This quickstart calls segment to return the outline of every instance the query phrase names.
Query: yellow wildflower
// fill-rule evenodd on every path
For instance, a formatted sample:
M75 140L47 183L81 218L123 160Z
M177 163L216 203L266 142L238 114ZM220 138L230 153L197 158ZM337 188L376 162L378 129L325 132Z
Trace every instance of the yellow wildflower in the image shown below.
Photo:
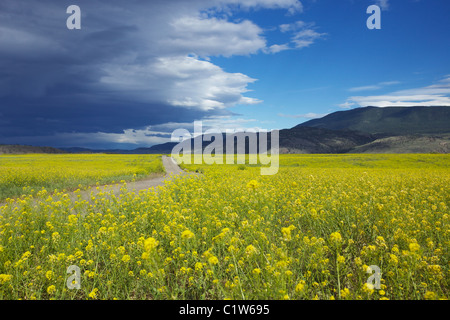
M420 245L414 242L409 244L409 248L411 252L415 252L420 250Z
M54 294L56 290L56 287L53 285L49 286L47 289L47 293L50 295Z
M425 295L424 296L425 299L428 300L436 300L437 298L437 297L436 293L435 293L431 291L426 291Z
M395 265L399 264L398 263L398 257L394 254L390 254L390 262L394 264Z
M0 274L0 284L3 284L11 280L12 276L13 275L5 274Z
M345 289L341 290L340 295L341 293L341 298L344 299L350 295L350 290L347 288L343 288Z
M330 235L330 240L335 243L340 243L342 241L342 237L340 233L339 232L335 232Z
M247 183L247 188L249 188L255 190L259 185L259 183L255 180L251 180L251 181Z
M303 280L302 280L296 285L295 290L297 292L303 292L306 284L307 283Z
M144 250L147 251L151 251L157 247L159 243L157 240L152 237L150 237L144 241Z
M192 231L188 230L186 230L182 232L181 237L184 239L190 239L194 237L195 235Z
M53 241L56 242L60 239L60 236L58 232L53 232L51 236Z
M97 298L97 294L98 290L99 289L95 288L88 294L88 297L92 299L96 299Z
M292 240L291 232L294 228L295 230L295 226L291 225L288 227L284 227L281 229L284 241L288 241Z
M50 270L46 272L45 277L49 280L51 280L53 275L53 272Z
M219 263L219 261L217 257L215 256L210 256L212 257L209 257L208 261L210 262L208 263L215 265Z
M257 252L257 249L252 245L248 245L245 250L246 254L250 256L251 255Z

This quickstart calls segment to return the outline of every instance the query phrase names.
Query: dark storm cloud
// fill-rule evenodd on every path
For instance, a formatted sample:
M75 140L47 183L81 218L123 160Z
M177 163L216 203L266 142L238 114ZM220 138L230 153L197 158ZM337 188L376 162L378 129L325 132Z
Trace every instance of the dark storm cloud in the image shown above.
M149 126L169 123L185 123L208 116L223 116L231 113L227 108L238 103L259 103L257 99L245 97L246 86L255 80L239 73L228 73L206 60L202 60L196 56L247 54L256 52L265 48L265 42L259 27L248 21L234 23L213 18L199 18L199 11L221 5L227 1L73 1L49 0L37 1L3 0L0 4L0 143L24 143L28 138L35 144L47 142L57 143L59 139L70 144L70 134L105 133L119 134L128 129L144 129ZM80 5L82 14L81 30L67 30L66 25L66 8L73 4ZM295 9L296 0L281 1L281 6L274 1L263 0L243 1L248 6L260 5Z

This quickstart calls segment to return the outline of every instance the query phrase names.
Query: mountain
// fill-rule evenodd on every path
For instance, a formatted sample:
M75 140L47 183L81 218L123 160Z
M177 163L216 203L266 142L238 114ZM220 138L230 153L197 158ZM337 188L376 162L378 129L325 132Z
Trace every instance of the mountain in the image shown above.
M300 128L285 129L279 131L279 141L280 153L344 153L350 151L355 147L361 145L374 141L376 137L370 134L345 130L332 130L320 128L298 127ZM230 134L223 133L218 135L222 140L222 145L223 153L227 153L227 141L233 140L233 144L230 145L233 149L232 153L236 152L239 139L245 139L245 153L259 152L259 147L260 135L258 132L254 137L256 142L252 143L248 133L242 132ZM206 140L204 136L198 136L193 139L187 140L183 142L184 150L190 145L192 152L202 151L214 141L214 138ZM133 150L133 153L145 153L170 154L172 150L178 143L173 142L163 144L154 146L150 148L142 148ZM265 138L267 142L267 148L271 148L271 133L269 132ZM250 145L256 147L251 151Z
M296 126L295 128L280 130L279 135L279 139L280 153L345 153L350 151L357 146L366 144L376 140L376 137L370 134L366 133L349 130L332 130L323 128L307 127L302 127Z
M330 114L319 119L314 119L298 125L292 129L305 128L320 128L340 131L351 130L355 132L370 134L374 140L353 147L348 153L450 153L450 106L438 106L436 107L368 107L336 112Z
M56 148L50 147L28 146L29 145L0 145L0 154L20 154L41 153L50 153L52 154L65 153L65 151Z
M118 149L93 149L78 147L64 147L58 148L64 151L70 153L94 153L117 154L166 154L171 153L172 148L178 143L172 142L167 142L169 143L160 144L147 148L143 147L130 150Z
M170 154L174 146L178 144L179 143L173 142L169 142L161 144L160 144L147 148L139 148L132 150L134 153L143 154Z
M357 146L351 150L351 153L446 153L450 153L450 134L441 134L437 135L416 135L392 136L378 139L372 142L363 145Z
M321 118L308 121L289 129L279 130L279 141L280 153L450 153L450 107L366 107L343 111L335 112ZM21 146L0 146L0 153L99 153L122 154L170 154L177 143L172 141L147 148L139 148L132 150L111 149L107 150L97 150L85 148L60 148ZM233 147L236 151L237 141L234 137L246 139L244 153L250 153L250 141L244 132L232 134L234 140ZM210 140L194 143L194 139L183 143L191 143L191 150L198 146L203 150L211 144ZM226 142L230 137L222 133L223 147L223 152L226 153L227 147ZM251 145L256 147L256 152L259 152L259 146L256 142ZM270 148L270 132L267 136L268 148ZM195 139L204 140L204 136L199 136Z
M450 148L450 107L367 107L332 113L322 118L308 121L289 129L279 130L279 141L280 153L448 153ZM210 142L203 142L203 150ZM225 143L223 152L226 152ZM248 146L245 151L248 152Z
M59 147L58 149L62 150L68 153L76 153L80 154L85 153L95 153L95 150L87 148L77 147Z
M387 107L383 108L375 107L356 108L351 110L334 112L319 119L314 119L300 124L295 127L315 127L336 130L352 130L382 136L419 134L435 134L450 133L450 107L446 106L439 106L435 107Z

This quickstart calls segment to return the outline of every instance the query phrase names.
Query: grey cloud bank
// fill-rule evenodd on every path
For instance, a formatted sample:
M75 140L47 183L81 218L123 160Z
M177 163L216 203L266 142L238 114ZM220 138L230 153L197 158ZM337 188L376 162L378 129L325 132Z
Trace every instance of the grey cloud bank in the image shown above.
M82 145L93 147L118 145L122 143L159 143L162 137L152 137L150 126L172 123L185 123L208 117L224 117L232 114L229 108L237 104L258 104L259 99L246 96L248 85L257 80L241 73L229 73L207 60L209 56L247 55L267 51L267 45L261 29L251 21L234 22L209 16L208 12L223 11L230 15L235 10L246 8L283 8L290 12L301 12L301 3L295 0L274 1L268 0L234 1L100 1L96 0L81 2L48 0L40 1L3 0L0 4L0 143L52 144L62 146ZM73 4L80 5L82 15L81 30L66 29L67 7ZM149 131L140 138L136 138L135 130Z

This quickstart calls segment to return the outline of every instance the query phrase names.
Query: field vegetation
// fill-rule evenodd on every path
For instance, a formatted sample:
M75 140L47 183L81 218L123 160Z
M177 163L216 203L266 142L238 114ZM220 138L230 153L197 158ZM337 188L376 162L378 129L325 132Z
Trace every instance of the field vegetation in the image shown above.
M73 190L97 184L108 184L121 181L137 180L147 177L151 174L160 174L165 172L159 155L118 155L96 154L28 154L24 155L0 155L0 201L24 195L35 194L43 188L50 192L56 190Z
M280 170L276 175L262 176L257 165L186 165L184 169L203 172L199 175L181 176L170 181L157 194L151 190L132 192L124 183L120 194L98 193L88 200L72 199L64 192L53 194L44 189L15 201L9 200L0 210L0 299L359 299L363 300L396 299L448 299L450 272L450 192L449 155L283 155L280 159ZM80 268L80 289L69 289L66 284L68 277L67 268L73 264ZM367 270L373 264L381 269L380 288L367 281L371 275Z

